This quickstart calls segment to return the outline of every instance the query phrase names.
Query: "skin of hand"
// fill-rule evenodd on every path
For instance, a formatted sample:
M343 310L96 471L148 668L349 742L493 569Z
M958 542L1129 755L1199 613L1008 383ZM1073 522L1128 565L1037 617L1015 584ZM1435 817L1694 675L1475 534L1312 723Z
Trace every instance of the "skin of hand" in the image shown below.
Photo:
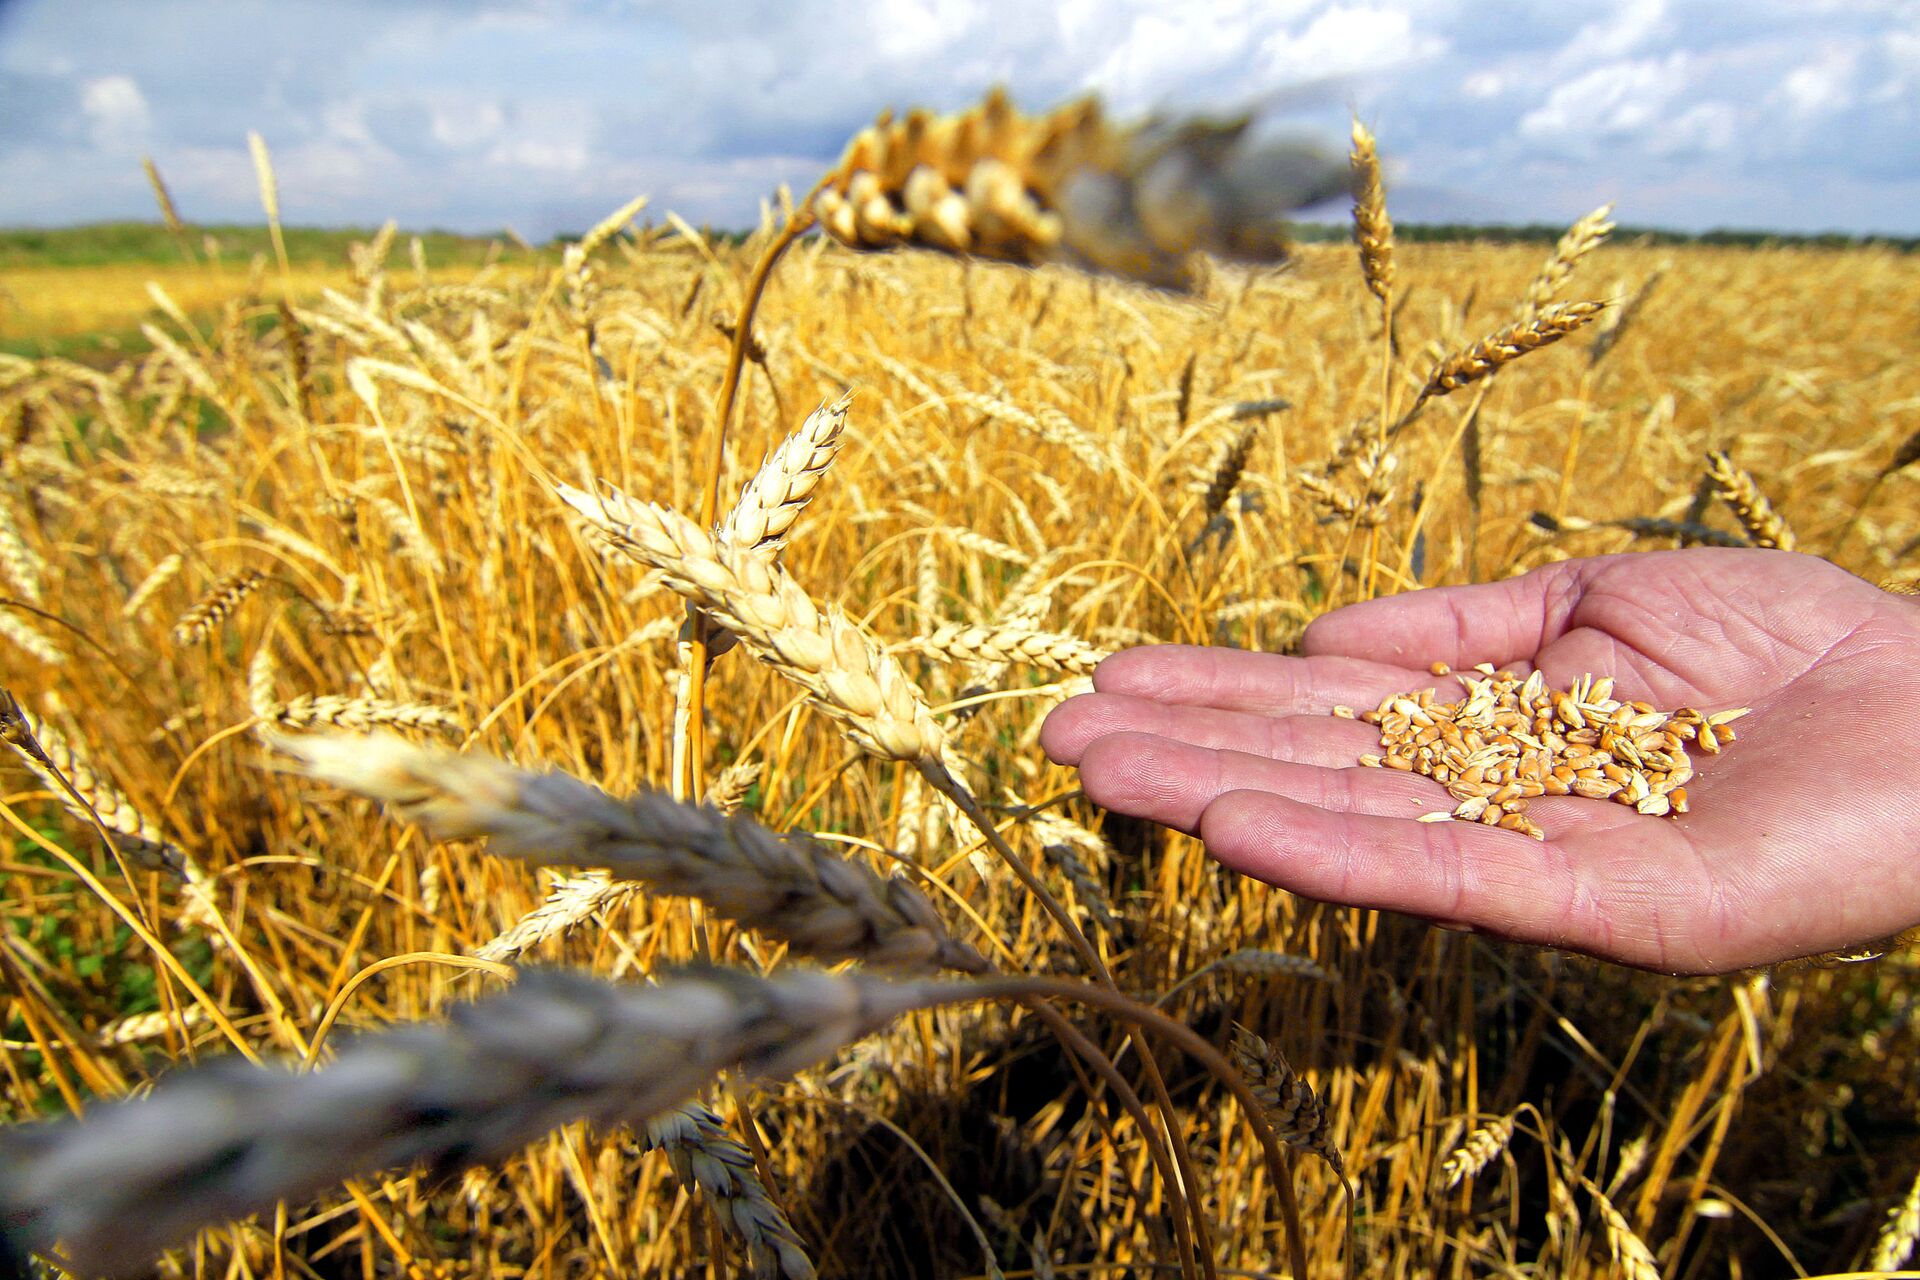
M1885 592L1817 557L1770 550L1699 548L1564 561L1497 583L1421 590L1337 609L1309 626L1296 657L1177 645L1136 648L1109 657L1094 673L1095 692L1067 700L1049 716L1040 741L1055 762L1078 766L1086 796L1103 807L1198 835L1221 864L1308 898L1413 914L1446 924L1672 973L1722 972L1862 945L1920 924L1920 600ZM1442 702L1461 697L1459 681L1429 673L1435 660L1462 671L1484 661L1563 689L1583 673L1617 677L1615 696L1666 710L1752 708L1718 756L1691 749L1690 813L1656 819L1614 802L1542 796L1528 810L1547 840L1466 822L1417 823L1416 816L1455 804L1441 784L1417 775L1358 767L1358 756L1379 749L1377 728L1330 715L1335 704L1368 711L1387 695L1433 687Z

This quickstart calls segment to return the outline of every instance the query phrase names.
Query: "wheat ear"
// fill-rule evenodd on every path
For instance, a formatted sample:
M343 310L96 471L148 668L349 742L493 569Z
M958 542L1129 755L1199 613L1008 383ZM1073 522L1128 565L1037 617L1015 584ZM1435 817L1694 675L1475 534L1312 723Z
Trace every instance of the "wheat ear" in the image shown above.
M429 703L400 702L374 697L353 697L342 695L299 695L289 701L268 707L265 718L278 728L299 731L325 726L364 731L380 727L455 734L462 731L458 717L446 709Z
M720 1118L700 1103L687 1103L650 1119L644 1128L647 1149L664 1151L677 1178L689 1190L705 1195L723 1228L738 1236L747 1250L751 1274L758 1280L813 1280L816 1270L782 1209L771 1197L759 1175L751 1153L729 1133Z
M776 550L783 546L795 523L813 497L840 449L851 396L818 408L767 456L718 531L718 542L731 547Z
M1385 305L1390 301L1394 278L1394 252L1393 227L1387 208L1375 136L1356 118L1352 126L1352 148L1349 159L1352 180L1354 233L1366 285L1370 292Z
M1442 1164L1443 1189L1452 1189L1465 1179L1476 1176L1503 1152L1511 1142L1514 1131L1515 1117L1507 1114L1474 1129L1459 1147L1448 1154Z
M727 969L676 974L656 986L623 988L565 972L526 971L511 991L453 1009L446 1024L412 1024L355 1039L325 1069L303 1074L228 1058L172 1073L150 1097L93 1107L85 1118L0 1129L0 1232L24 1253L64 1242L72 1267L84 1274L142 1275L160 1250L185 1242L197 1228L270 1208L278 1199L299 1202L359 1172L422 1164L443 1172L504 1158L559 1125L581 1119L601 1125L639 1122L685 1100L723 1070L739 1066L756 1075L785 1076L952 990L943 983L890 984L867 976L796 972L766 980Z
M1598 208L1576 221L1562 237L1530 285L1521 313L1524 320L1536 316L1557 297L1579 262L1602 244L1615 228L1611 216L1614 206L1610 203Z
M944 735L907 673L836 608L819 606L767 554L720 546L710 534L676 512L611 491L601 497L562 484L557 491L606 543L659 571L670 588L713 616L764 662L805 689L818 709L841 724L854 743L875 756L900 761L940 760L944 753Z
M1869 1267L1872 1271L1894 1271L1899 1269L1911 1255L1915 1245L1920 1239L1920 1176L1917 1176L1902 1201L1889 1211L1886 1222L1876 1241Z
M246 569L221 577L176 620L172 632L174 642L184 646L201 640L218 628L224 620L232 614L246 598L256 592L267 580L264 574L255 569Z
M1485 378L1503 366L1534 350L1556 342L1592 322L1605 308L1598 302L1575 302L1548 306L1529 319L1512 324L1439 362L1432 370L1417 399L1415 409L1432 399Z
M826 960L856 959L902 967L934 965L975 973L986 969L984 958L948 933L924 895L902 878L886 879L808 839L775 833L743 815L729 819L710 808L676 802L660 792L643 791L621 800L564 773L533 773L488 757L414 746L393 735L284 738L277 743L309 774L384 802L398 815L445 839L488 838L493 852L537 863L604 867L617 879L644 881L657 892L698 898L722 915L790 944L794 951Z
M0 725L0 733L19 756L26 767L54 793L66 809L83 823L91 824L95 817L115 837L114 844L138 866L184 876L188 860L152 820L123 792L95 769L86 754L56 729L5 695L6 722Z
M0 500L0 571L24 600L36 606L44 603L43 584L47 565L28 545L16 524L10 504Z
M906 647L954 662L1017 663L1049 670L1088 675L1110 654L1070 635L1015 626L977 626L946 623L925 636L909 642Z
M1231 1046L1232 1060L1252 1089L1277 1137L1285 1143L1318 1156L1338 1174L1344 1176L1344 1158L1332 1139L1329 1118L1311 1086L1297 1075L1277 1048L1245 1027L1236 1025Z
M1797 541L1790 527L1776 512L1750 473L1736 466L1725 451L1712 451L1707 456L1706 475L1714 487L1715 493L1730 509L1755 546L1789 551L1796 550Z

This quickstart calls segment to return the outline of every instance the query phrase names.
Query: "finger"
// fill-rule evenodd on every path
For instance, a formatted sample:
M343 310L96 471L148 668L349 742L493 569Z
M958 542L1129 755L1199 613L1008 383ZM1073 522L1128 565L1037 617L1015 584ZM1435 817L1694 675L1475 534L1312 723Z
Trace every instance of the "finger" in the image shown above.
M1336 657L1308 659L1227 649L1164 644L1124 650L1100 662L1093 677L1096 690L1164 702L1271 715L1326 713L1338 705L1369 709L1388 696L1434 685L1428 673L1375 662Z
M1599 560L1550 564L1519 577L1489 583L1420 590L1359 603L1333 611L1310 624L1303 637L1300 651L1310 658L1337 655L1423 670L1436 661L1464 668L1484 661L1499 666L1529 659L1566 630L1585 583Z
M1048 716L1040 736L1041 746L1055 763L1077 765L1089 744L1109 734L1129 732L1146 733L1199 747L1228 749L1318 766L1341 767L1356 764L1359 756L1379 749L1380 730L1368 724L1321 715L1267 716L1163 703L1127 695L1095 693L1067 699Z
M1225 865L1305 897L1354 906L1397 911L1470 926L1513 939L1575 950L1654 968L1703 971L1715 966L1700 944L1703 890L1683 840L1663 824L1652 824L1634 840L1613 836L1542 843L1519 834L1470 823L1432 823L1330 810L1269 792L1242 790L1220 794L1202 813L1198 831L1211 854Z
M1105 736L1088 746L1080 767L1081 784L1088 798L1105 808L1195 834L1207 806L1223 794L1251 790L1284 797L1318 808L1406 818L1453 807L1454 802L1437 782L1409 774L1361 768L1321 768L1229 750L1209 750L1145 733L1122 733Z

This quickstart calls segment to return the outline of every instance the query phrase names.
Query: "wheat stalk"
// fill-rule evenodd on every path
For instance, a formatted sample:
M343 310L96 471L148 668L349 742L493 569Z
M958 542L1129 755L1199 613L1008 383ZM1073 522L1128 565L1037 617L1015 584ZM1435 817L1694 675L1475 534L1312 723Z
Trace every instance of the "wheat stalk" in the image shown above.
M1795 551L1797 542L1790 527L1774 510L1750 473L1736 466L1725 451L1712 451L1707 454L1706 478L1713 484L1715 493L1730 509L1755 547Z
M1375 136L1356 118L1352 125L1352 148L1349 159L1352 180L1354 233L1367 289L1385 306L1390 303L1394 279L1393 225L1387 209Z
M761 660L805 689L818 709L841 724L856 746L881 758L906 761L942 758L945 738L915 686L896 660L880 649L836 608L817 606L781 567L763 553L720 546L710 534L675 512L612 491L600 497L562 484L557 491L606 543L661 572L669 588L701 607L741 640Z
M642 791L620 801L566 774L528 772L494 759L414 746L388 734L367 738L333 735L279 741L306 773L387 803L399 815L446 839L488 838L493 852L533 862L603 867L619 879L644 881L657 892L698 898L718 913L790 944L796 952L830 960L853 958L902 967L932 964L975 973L986 965L975 950L951 937L924 896L903 878L885 879L805 838L779 835L746 817L727 818L710 808L681 804L658 792Z
M84 1274L144 1274L157 1251L186 1242L199 1227L270 1208L278 1200L300 1202L360 1172L423 1164L442 1172L499 1160L561 1124L582 1119L601 1125L636 1123L676 1105L729 1067L764 1076L787 1076L951 988L803 971L765 980L727 969L680 973L652 987L623 988L565 972L525 972L510 991L452 1009L448 1023L406 1025L349 1042L330 1066L309 1074L259 1066L232 1056L173 1073L150 1097L93 1107L85 1119L0 1128L0 1230L22 1251L65 1244L70 1265Z

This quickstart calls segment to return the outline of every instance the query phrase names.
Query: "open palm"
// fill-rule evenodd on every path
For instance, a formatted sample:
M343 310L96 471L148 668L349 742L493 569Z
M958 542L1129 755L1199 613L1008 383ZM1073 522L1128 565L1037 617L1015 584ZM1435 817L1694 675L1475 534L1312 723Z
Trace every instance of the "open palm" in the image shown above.
M1085 793L1099 805L1199 835L1221 863L1310 898L1399 911L1661 970L1710 973L1856 945L1920 924L1920 603L1883 592L1818 558L1774 551L1705 548L1566 561L1499 583L1419 591L1340 609L1312 624L1296 657L1181 646L1129 649L1096 670L1096 692L1069 700L1050 716L1041 741L1053 760L1079 766ZM1664 708L1752 708L1720 755L1696 755L1688 815L1654 819L1617 804L1571 797L1535 799L1528 814L1547 832L1546 842L1472 823L1416 823L1415 817L1454 803L1437 781L1357 766L1359 755L1379 749L1376 729L1329 714L1337 704L1369 709L1388 694L1432 687L1451 701L1461 686L1426 669L1436 659L1460 669L1484 661L1564 688L1582 673L1617 676L1616 696Z

